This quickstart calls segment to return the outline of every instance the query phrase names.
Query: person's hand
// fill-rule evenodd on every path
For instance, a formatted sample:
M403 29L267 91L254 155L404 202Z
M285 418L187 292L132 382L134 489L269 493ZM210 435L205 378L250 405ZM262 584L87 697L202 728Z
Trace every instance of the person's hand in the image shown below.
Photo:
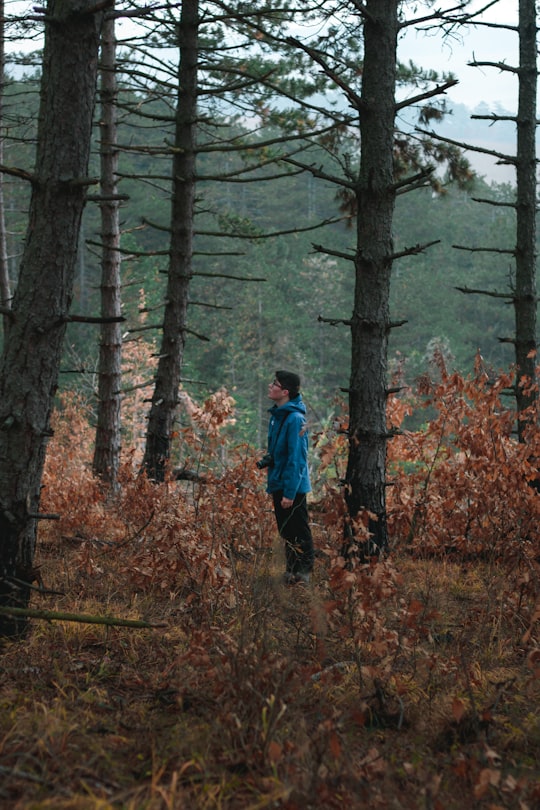
M294 501L285 497L282 497L281 501L281 505L283 509L288 509L292 507Z

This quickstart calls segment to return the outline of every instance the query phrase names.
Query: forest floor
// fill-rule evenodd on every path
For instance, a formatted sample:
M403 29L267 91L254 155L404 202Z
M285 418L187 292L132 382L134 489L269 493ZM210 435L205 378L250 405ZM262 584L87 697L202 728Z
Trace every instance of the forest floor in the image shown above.
M540 650L531 642L539 620L524 624L507 598L507 570L496 561L419 560L397 554L390 562L395 590L380 606L382 626L368 599L369 582L381 586L373 570L363 579L364 595L334 622L337 605L324 555L318 559L310 587L283 585L281 546L236 559L232 597L201 600L186 590L144 594L125 577L125 550L109 555L101 569L85 570L76 540L42 546L37 559L46 589L63 593L33 596L32 607L143 620L156 625L148 630L33 618L24 640L5 642L0 653L0 807L12 810L227 810L367 808L454 810L469 808L536 810L540 807L540 723L539 714ZM355 642L358 616L371 624L370 634Z

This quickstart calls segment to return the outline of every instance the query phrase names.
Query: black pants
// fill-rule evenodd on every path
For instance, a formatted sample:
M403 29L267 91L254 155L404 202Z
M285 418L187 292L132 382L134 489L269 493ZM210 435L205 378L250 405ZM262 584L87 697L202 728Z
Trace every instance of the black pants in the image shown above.
M275 516L279 533L285 541L286 569L288 573L309 573L313 570L314 550L308 515L306 494L298 494L295 498L291 508L285 510L281 505L282 491L272 493Z

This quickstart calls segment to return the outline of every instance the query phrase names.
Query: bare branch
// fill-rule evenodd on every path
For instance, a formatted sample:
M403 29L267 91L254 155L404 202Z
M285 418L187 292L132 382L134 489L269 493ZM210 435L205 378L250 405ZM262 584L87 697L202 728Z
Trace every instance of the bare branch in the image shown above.
M405 178L394 184L394 189L399 193L404 193L417 188L425 186L427 178L434 172L434 166L426 166L425 168L416 174Z
M511 66L503 62L480 61L476 61L476 60L468 63L467 64L472 67L493 67L498 69L502 71L510 72L515 74L519 74L519 67Z
M125 322L126 318L122 316L100 317L96 317L77 315L67 315L59 321L63 323L80 323L97 324L120 323Z
M395 109L398 111L404 108L441 94L445 94L447 90L455 86L459 83L459 79L454 79L448 81L441 85L438 85L433 89L404 100L396 104Z
M284 162L289 163L295 166L300 167L305 171L309 172L314 177L328 181L346 188L353 189L355 184L351 181L346 180L337 176L328 174L322 170L322 167L317 167L314 165L305 164L290 158L283 158Z
M496 201L485 198L481 198L471 197L472 200L476 202L489 204L493 206L516 208L516 202L508 202Z
M480 153L490 155L497 158L503 163L507 163L511 165L515 165L517 161L516 157L495 151L486 149L481 147L473 146L470 144L458 141L438 135L433 131L424 130L416 126L415 131L442 142L457 146L461 149Z
M502 254L507 255L515 255L515 249L506 249L487 247L470 247L459 245L452 245L452 247L456 249L461 250L472 252L486 252Z
M418 244L414 246L407 248L399 252L394 253L390 257L392 261L399 259L406 256L415 255L419 254L423 252L428 248L436 244L440 243L441 240L434 240L427 243L422 244Z
M268 280L266 278L238 276L230 274L221 273L199 272L194 272L192 276L215 278L223 278L233 280L243 281L261 282L265 282Z
M204 342L210 342L210 338L202 334L198 333L191 329L187 328L185 330L186 334L190 334L200 340Z
M473 120L490 120L494 122L501 121L510 121L517 122L517 116L511 115L501 115L493 113L487 115L472 114L470 117Z
M37 180L37 176L24 170L16 167L11 167L4 165L0 165L0 172L21 179L25 180L31 183L35 183Z
M464 287L457 286L455 289L465 294L476 294L508 300L514 300L514 296L509 293L501 293L494 291Z
M335 256L335 257L344 259L348 261L355 261L355 255L324 247L324 246L316 244L311 244L314 250L319 253L323 253L330 256Z
M333 326L340 325L344 325L351 326L352 322L350 319L326 318L320 315L319 314L317 321L321 323L325 323L329 324Z
M415 25L419 25L431 21L437 21L437 27L441 27L441 22L446 27L451 29L456 26L467 24L481 25L499 28L507 28L511 30L517 30L517 27L508 25L493 23L482 22L478 18L486 11L493 6L497 5L498 0L491 0L487 4L471 13L464 11L468 6L468 2L460 2L454 7L444 11L438 10L431 14L421 17L403 21L400 26L401 29ZM429 26L424 30L428 30L435 26ZM463 10L461 14L455 13Z
M21 608L9 606L0 606L0 614L31 618L42 619L46 621L51 621L55 620L91 624L97 624L109 626L125 627L149 629L166 626L162 623L151 623L140 620L131 620L119 618L112 616L104 616L43 610L27 608Z

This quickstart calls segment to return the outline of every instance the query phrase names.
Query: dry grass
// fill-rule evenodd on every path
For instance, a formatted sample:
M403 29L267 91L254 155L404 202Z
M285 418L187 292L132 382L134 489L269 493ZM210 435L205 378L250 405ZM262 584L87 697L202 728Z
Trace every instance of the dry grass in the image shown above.
M235 559L233 597L210 604L188 592L144 593L125 578L126 548L106 557L101 572L84 572L78 546L61 542L42 548L38 557L46 587L66 592L63 597L35 597L33 606L147 619L164 625L149 631L60 622L33 622L25 641L5 644L1 655L0 806L17 810L146 810L296 808L512 808L540 808L540 731L538 709L539 657L532 632L524 642L527 627L507 571L493 563L462 564L396 557L392 564L397 587L379 603L383 627L354 644L354 622L361 622L359 608L351 625L335 619L336 595L328 559L318 559L312 588L286 588L281 583L281 547ZM370 622L370 602L363 595L365 620Z
M540 675L540 576L537 532L538 500L516 455L516 470L489 458L474 477L467 453L451 453L426 483L419 473L408 474L393 488L392 537L415 537L407 549L376 565L347 567L334 551L341 546L343 499L331 490L313 508L318 556L312 587L285 587L280 579L284 561L268 502L247 450L228 466L226 475L189 489L171 482L155 488L126 463L119 498L109 503L88 471L92 432L79 406L68 405L49 449L42 511L61 514L59 522L42 523L37 559L45 587L62 595L34 593L32 607L146 620L159 626L149 630L32 620L25 640L5 643L0 653L0 807L12 810L306 810L464 810L540 810L540 728L538 706ZM470 417L454 420L472 440ZM483 391L477 406L480 415L491 406ZM461 398L451 395L438 400L456 407ZM323 473L334 456L325 445ZM211 459L220 454L205 440ZM428 548L439 557L418 558ZM417 435L415 448L431 439ZM443 554L450 547L462 560ZM491 436L480 423L477 434ZM221 403L215 421L222 424Z

